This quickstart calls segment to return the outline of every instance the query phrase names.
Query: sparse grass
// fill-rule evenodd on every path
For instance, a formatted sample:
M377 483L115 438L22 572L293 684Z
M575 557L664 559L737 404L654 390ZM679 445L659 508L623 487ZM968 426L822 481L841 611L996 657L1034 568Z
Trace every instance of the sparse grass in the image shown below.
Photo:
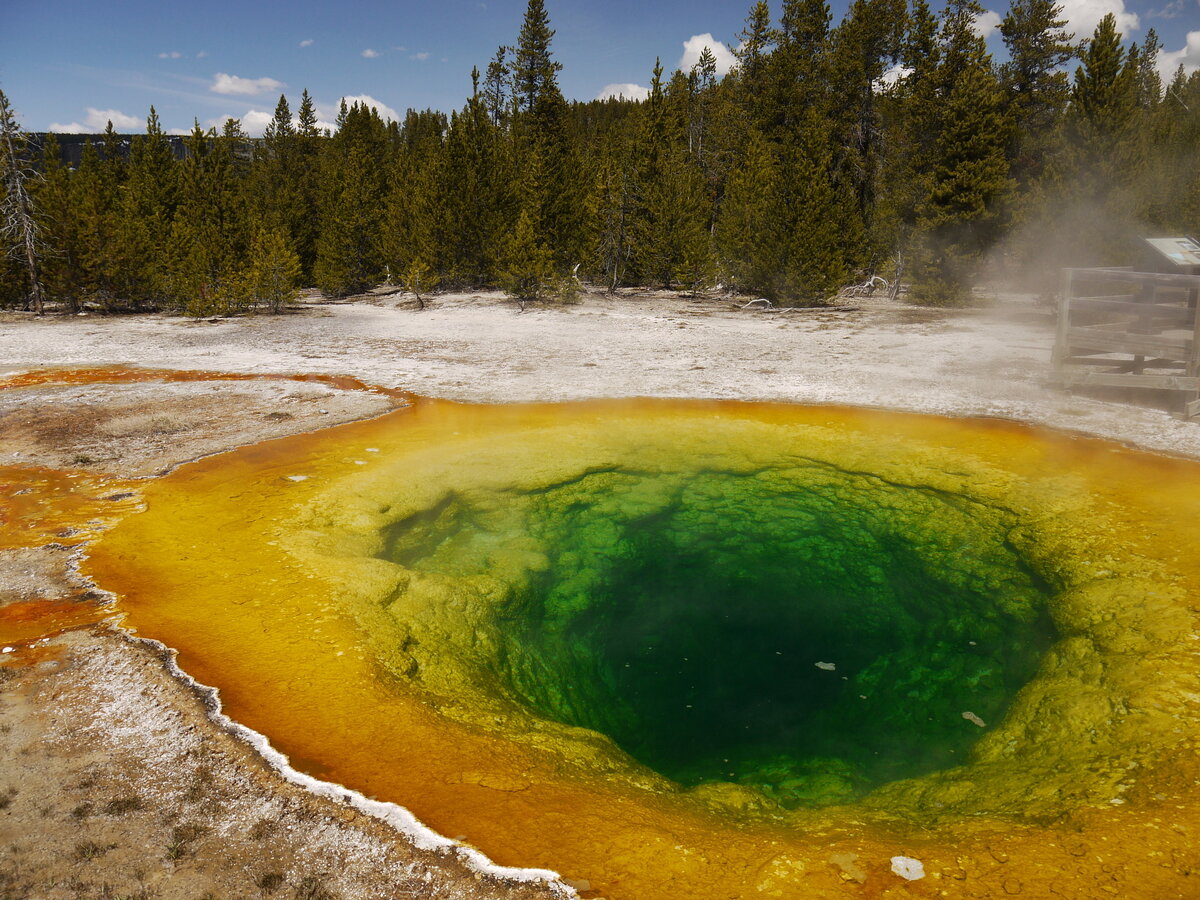
M213 775L211 767L203 765L198 767L184 799L187 803L194 803L199 801L207 794L213 783Z
M268 819L260 819L251 828L249 834L252 840L257 841L263 841L276 827L276 823Z
M256 886L265 894L271 894L280 888L284 882L284 877L280 872L263 873L256 881Z
M295 900L337 900L336 895L326 890L324 884L325 874L305 876L301 881L295 892Z
M90 816L94 811L93 803L86 802L77 806L71 811L70 816L75 820L80 821Z
M18 790L14 787L9 787L7 790L0 794L0 810L7 809L11 804L18 793Z
M114 799L105 804L103 811L105 815L118 816L124 815L130 812L139 811L143 809L144 805L140 798L136 796L130 796L122 798Z
M88 465L93 463L97 460L87 454L80 453L73 456L72 463L76 465Z
M73 857L78 861L90 861L99 858L117 846L113 844L102 845L92 841L78 843L74 848Z
M176 826L172 830L172 835L166 851L167 859L177 860L186 855L190 850L190 844L208 832L208 827L192 823Z

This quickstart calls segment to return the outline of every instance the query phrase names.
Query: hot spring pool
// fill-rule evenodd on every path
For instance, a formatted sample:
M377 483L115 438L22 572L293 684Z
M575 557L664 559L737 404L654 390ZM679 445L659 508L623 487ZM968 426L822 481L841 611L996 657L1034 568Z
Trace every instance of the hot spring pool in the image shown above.
M91 547L85 570L118 597L129 627L179 650L182 668L220 690L227 714L264 734L303 770L408 808L439 832L466 840L502 864L553 868L610 898L813 896L880 871L895 854L918 856L940 879L1002 853L1011 870L1060 878L1082 815L1096 835L1118 835L1152 808L1156 774L1195 727L1197 557L1187 539L1200 530L1198 465L1004 423L789 405L669 401L617 401L535 406L475 406L421 400L387 417L207 458L145 486L145 512L127 517Z

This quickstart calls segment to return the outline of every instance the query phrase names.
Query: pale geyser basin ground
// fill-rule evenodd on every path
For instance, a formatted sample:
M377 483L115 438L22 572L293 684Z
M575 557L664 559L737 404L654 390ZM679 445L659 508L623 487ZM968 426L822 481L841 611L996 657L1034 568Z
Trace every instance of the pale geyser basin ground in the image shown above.
M1190 549L1200 528L1200 482L1195 464L1011 424L776 404L632 401L480 407L419 399L412 407L375 420L267 443L188 465L142 489L146 512L127 517L90 547L84 570L116 595L129 627L179 650L182 669L220 690L227 715L264 734L302 770L406 807L433 828L473 844L501 864L552 868L608 897L783 896L856 884L893 856L918 857L942 886L983 865L1003 865L1002 884L1036 896L1095 884L1096 873L1079 862L1079 846L1107 845L1116 858L1136 851L1130 838L1196 819L1196 599L1200 594L1200 565ZM815 808L773 802L769 791L715 778L686 790L639 764L594 731L553 723L495 688L488 603L498 599L497 586L546 570L546 548L502 540L482 556L468 535L466 557L488 561L483 572L379 557L389 529L445 507L447 496L478 500L466 510L496 510L488 496L543 493L600 473L752 473L797 467L850 473L967 510L966 523L994 517L1000 538L1050 589L1047 605L1057 636L1033 675L969 751L967 763L884 785L850 802ZM1177 872L1148 864L1140 874L1144 896L1172 896ZM981 546L942 527L924 536L945 559ZM963 882L961 896L986 896L987 885ZM453 527L433 540L440 546L457 540ZM1021 586L1003 602L1021 605ZM970 578L960 567L947 580Z

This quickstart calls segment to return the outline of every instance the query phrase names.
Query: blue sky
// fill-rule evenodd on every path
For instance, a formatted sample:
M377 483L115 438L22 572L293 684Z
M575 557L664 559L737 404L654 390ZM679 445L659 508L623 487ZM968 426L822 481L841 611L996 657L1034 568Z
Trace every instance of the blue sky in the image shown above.
M189 3L137 0L0 0L0 83L28 130L102 130L108 118L122 131L140 131L152 103L168 130L187 131L195 118L205 125L240 117L250 134L260 133L281 92L288 95L294 113L302 89L309 89L324 120L332 119L340 98L367 98L385 114L427 106L447 110L460 107L469 92L472 65L484 69L499 44L516 42L526 0L343 0L337 4L312 0L205 0ZM710 0L615 0L601 3L578 0L546 0L556 35L552 49L565 66L559 80L568 99L593 99L607 88L631 92L646 84L656 56L668 70L695 58L703 44L720 42L717 56L727 59L751 3ZM1064 10L1072 25L1086 35L1106 10L1117 13L1127 37L1140 41L1149 27L1156 28L1165 46L1163 69L1200 66L1200 0L1064 0ZM985 29L1000 21L1008 1L984 0L993 13L980 24ZM831 0L835 21L845 12L846 0Z

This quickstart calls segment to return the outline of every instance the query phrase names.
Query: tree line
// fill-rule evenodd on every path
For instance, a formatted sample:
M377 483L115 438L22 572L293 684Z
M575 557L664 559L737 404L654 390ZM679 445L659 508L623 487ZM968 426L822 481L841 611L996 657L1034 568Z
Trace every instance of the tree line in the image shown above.
M306 91L294 116L285 95L262 139L249 139L233 118L218 132L195 125L183 159L175 159L154 109L126 154L112 125L73 169L63 166L52 134L36 155L2 114L6 254L0 264L0 303L19 306L51 297L71 309L177 309L196 316L284 306L301 284L341 297L390 281L422 297L438 287L497 286L522 299L568 298L583 278L611 289L626 285L695 289L716 284L786 304L812 304L876 274L906 285L911 300L940 305L967 303L985 265L1041 288L1060 266L1128 262L1134 233L1193 231L1200 208L1200 75L1179 70L1166 86L1157 75L1158 38L1125 47L1110 14L1083 43L1073 43L1054 0L1014 0L1000 27L1008 59L994 61L976 25L982 9L975 0L952 0L936 15L924 0L855 0L835 26L826 0L784 0L778 20L764 0L749 9L733 69L721 77L710 49L690 71L652 70L648 98L567 103L561 92L544 0L530 0L516 45L499 49L456 112L409 111L402 122L385 122L373 108L343 103L334 130L322 131Z

